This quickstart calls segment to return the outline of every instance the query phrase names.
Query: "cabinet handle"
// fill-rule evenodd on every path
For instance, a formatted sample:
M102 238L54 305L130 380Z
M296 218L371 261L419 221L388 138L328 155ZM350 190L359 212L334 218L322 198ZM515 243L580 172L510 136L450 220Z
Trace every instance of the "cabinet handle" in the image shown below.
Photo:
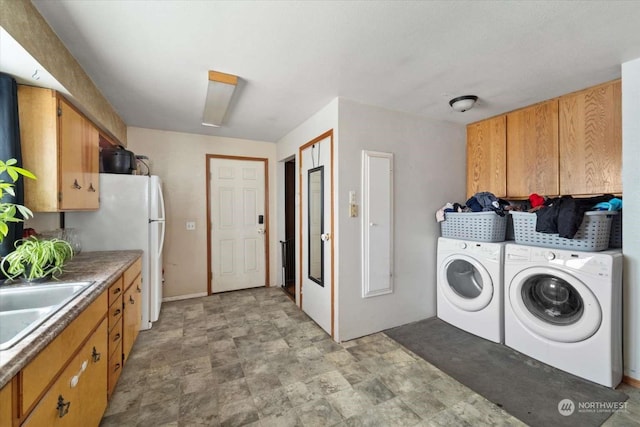
M136 289L139 294L141 291L141 289L137 284Z
M135 298L134 300L130 294L130 298L129 300L130 304L135 304Z
M90 186L87 191L92 192L96 192L96 191L93 187L92 183L90 183Z
M115 335L113 341L115 342L119 340L121 336L119 332L118 334Z
M115 372L120 369L121 364L120 363L116 363L114 367L114 372Z
M75 179L72 187L75 189L79 189L78 190L82 188L78 183L77 179Z
M114 295L119 293L121 292L121 288L117 288L115 289L114 289L113 293Z
M113 314L114 316L118 316L121 312L121 310L120 309L116 309Z
M92 352L92 358L93 362L97 362L99 361L101 357L101 353L98 353L95 346L94 345Z
M65 416L69 411L71 401L65 402L63 396L59 395L56 410L57 408L59 418L61 418Z

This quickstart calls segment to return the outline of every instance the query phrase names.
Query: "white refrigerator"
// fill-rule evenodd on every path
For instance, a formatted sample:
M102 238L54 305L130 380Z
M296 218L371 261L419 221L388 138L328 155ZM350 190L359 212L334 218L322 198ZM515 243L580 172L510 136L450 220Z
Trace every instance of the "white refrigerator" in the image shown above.
M163 280L162 267L162 254L165 232L165 212L161 181L158 176L147 176L100 173L100 207L98 211L90 212L66 212L65 217L65 227L77 229L83 251L93 251L139 249L145 251L142 260L142 317L141 330L150 329L154 321L158 320L161 305Z

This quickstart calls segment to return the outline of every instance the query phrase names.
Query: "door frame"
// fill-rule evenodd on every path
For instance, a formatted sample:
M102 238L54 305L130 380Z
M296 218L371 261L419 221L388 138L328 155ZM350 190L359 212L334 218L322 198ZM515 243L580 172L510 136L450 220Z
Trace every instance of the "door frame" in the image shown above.
M299 306L302 311L303 295L303 284L304 280L303 273L303 214L302 203L304 203L305 190L302 186L303 163L302 158L303 151L313 145L329 137L330 149L330 166L331 172L330 177L331 181L330 188L330 214L331 225L329 233L331 237L329 241L330 245L331 270L330 272L331 288L330 292L331 296L331 337L334 338L335 334L334 324L335 318L335 264L334 249L335 243L334 220L334 147L333 129L331 129L299 147L298 155L299 169L299 175L298 180L300 188L299 229L299 283Z
M205 175L206 187L207 243L207 295L212 295L212 287L213 277L211 260L212 255L211 240L211 226L212 222L211 203L210 197L211 191L210 177L211 173L210 162L211 159L218 159L244 161L264 162L264 207L265 251L265 287L269 287L269 279L270 275L269 264L270 255L269 254L269 189L268 158L237 156L228 155L206 154L206 171Z

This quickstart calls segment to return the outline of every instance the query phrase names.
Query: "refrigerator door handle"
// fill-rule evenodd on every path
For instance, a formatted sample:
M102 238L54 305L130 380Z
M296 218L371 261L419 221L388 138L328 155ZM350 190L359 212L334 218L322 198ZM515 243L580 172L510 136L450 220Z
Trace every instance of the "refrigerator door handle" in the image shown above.
M161 223L160 232L160 241L157 255L158 257L162 254L165 237L165 221L163 220L161 221L157 221Z
M160 216L158 219L164 220L165 218L165 207L163 193L162 186L158 184L157 188L159 199L159 205L161 212L160 211Z

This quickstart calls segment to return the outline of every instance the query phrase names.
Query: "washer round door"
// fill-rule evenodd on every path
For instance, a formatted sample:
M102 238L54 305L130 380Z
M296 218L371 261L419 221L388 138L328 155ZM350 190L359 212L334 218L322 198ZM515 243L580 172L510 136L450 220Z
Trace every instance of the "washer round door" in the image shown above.
M509 303L515 315L522 325L537 335L553 341L568 343L583 341L595 334L599 328L602 320L602 310L596 297L584 283L574 276L557 269L548 267L534 267L523 270L516 274L509 284Z
M450 256L444 260L441 266L440 276L442 279L439 285L446 299L452 304L462 310L473 312L481 310L487 306L491 301L494 292L492 279L485 267L474 258L461 254Z

